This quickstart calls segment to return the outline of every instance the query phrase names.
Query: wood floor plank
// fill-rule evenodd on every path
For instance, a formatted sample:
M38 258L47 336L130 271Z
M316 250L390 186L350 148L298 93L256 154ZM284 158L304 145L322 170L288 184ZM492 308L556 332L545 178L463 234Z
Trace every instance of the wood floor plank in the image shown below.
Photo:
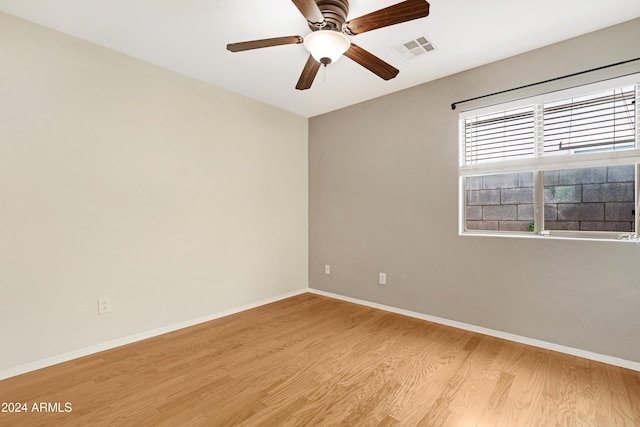
M608 385L608 379L606 378L608 375L606 368L604 368L602 364L598 364L594 361L592 367L592 384L594 392L594 408L596 415L596 419L600 416L605 419L612 416L612 392Z
M385 426L614 426L640 426L640 373L612 366L419 320L317 295L303 294L247 311L12 378L0 381L0 402L72 403L72 412L0 413L0 425L19 426L153 425L158 426L298 426L302 425Z
M479 424L484 425L498 425L506 406L509 392L514 380L514 375L505 373L501 373L484 410L480 418Z
M576 406L576 425L596 425L596 412L592 370L590 364L579 364L577 371L577 382L576 393L577 397ZM580 363L582 360L578 359Z
M502 340L496 340L489 337L485 337L474 352L464 365L459 374L463 377L463 382L459 390L455 395L453 400L447 409L460 417L459 425L470 425L480 417L491 396L491 392L497 383L499 378L500 372L493 368L495 359L499 351L495 344L502 346Z

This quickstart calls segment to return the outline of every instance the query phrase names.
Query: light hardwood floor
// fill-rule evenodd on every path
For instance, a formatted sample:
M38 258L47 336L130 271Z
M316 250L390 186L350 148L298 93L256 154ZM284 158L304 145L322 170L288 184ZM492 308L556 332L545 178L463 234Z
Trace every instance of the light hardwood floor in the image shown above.
M317 426L334 425L357 426L640 426L640 373L624 369L311 294L304 294L238 314L12 378L0 382L0 402L27 402L30 412L34 402L72 404L70 413L0 413L0 425L92 426L96 425L211 426Z

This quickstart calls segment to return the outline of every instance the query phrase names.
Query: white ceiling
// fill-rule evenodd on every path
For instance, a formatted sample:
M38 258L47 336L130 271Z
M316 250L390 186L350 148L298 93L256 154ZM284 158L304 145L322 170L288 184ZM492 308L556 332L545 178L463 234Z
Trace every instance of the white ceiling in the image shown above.
M347 58L343 58L319 72L310 90L296 91L295 85L308 56L302 45L290 45L233 53L226 51L226 43L291 35L306 36L310 31L305 20L290 0L0 0L0 10L241 94L307 117L324 113L520 53L632 19L640 17L640 0L430 0L431 9L429 17L357 35L351 40L399 69L399 76L386 82ZM424 35L437 49L406 62L390 48ZM401 0L351 0L349 19L395 4Z

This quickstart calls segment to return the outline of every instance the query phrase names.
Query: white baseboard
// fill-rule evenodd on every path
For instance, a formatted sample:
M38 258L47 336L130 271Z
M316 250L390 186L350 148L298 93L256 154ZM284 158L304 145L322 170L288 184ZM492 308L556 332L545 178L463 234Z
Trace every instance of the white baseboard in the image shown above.
M185 328L251 309L287 298L309 292L320 295L411 317L507 340L550 350L555 351L637 371L640 371L640 363L619 358L578 349L504 332L411 311L314 289L305 288L295 291L197 318L95 345L7 369L0 372L0 380L8 378L107 350Z
M44 359L21 365L15 367L0 371L0 380L8 378L57 364L125 345L206 322L261 306L287 298L308 292L307 287L299 290L277 296L241 306L182 322L147 331L76 350Z
M591 352L544 341L473 325L402 309L358 299L344 296L310 288L308 292L320 295L390 312L444 325L499 338L532 346L580 357L637 371L640 371L640 363L606 355Z

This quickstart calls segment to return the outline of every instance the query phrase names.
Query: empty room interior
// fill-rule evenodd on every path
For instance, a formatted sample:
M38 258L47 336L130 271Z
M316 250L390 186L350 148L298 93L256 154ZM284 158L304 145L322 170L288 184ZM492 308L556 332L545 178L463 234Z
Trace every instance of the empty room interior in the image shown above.
M0 0L0 425L85 425L640 426L640 238L637 233L640 161L640 109L640 3L636 0L542 2L449 0L281 0L93 1ZM328 33L341 48L335 59L316 51L311 40ZM562 130L550 129L557 116Z

